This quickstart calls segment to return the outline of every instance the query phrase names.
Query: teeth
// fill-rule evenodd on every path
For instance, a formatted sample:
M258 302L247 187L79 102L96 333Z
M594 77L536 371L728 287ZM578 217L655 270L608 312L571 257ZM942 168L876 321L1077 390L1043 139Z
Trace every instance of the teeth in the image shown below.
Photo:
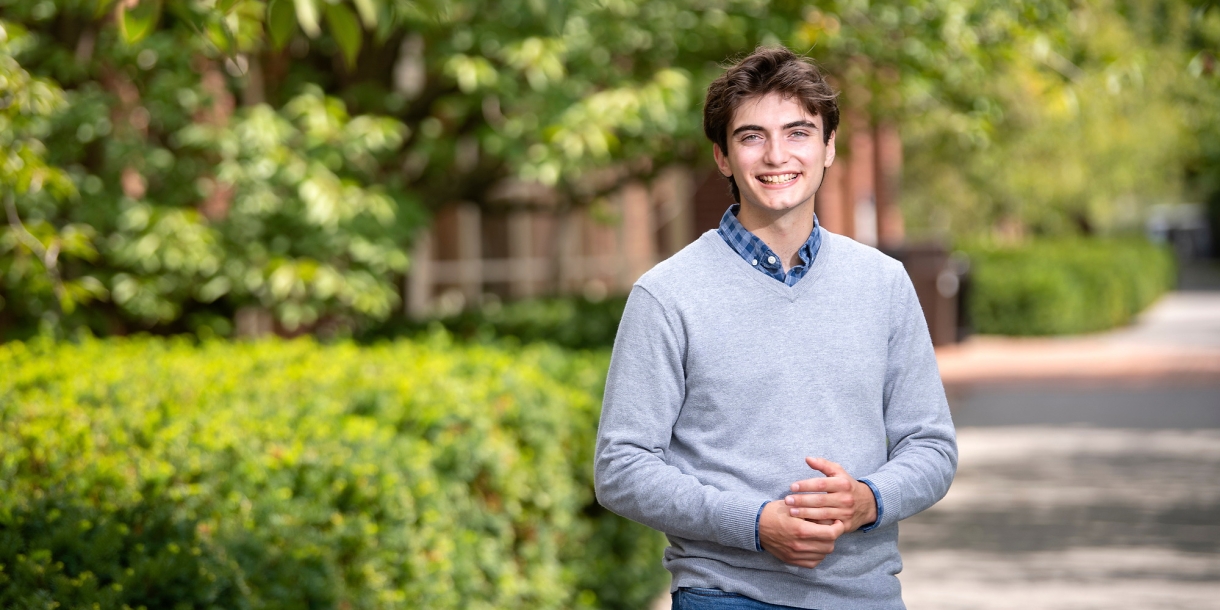
M766 183L777 184L787 182L795 179L798 174L794 173L790 173L788 174L758 176L758 179Z

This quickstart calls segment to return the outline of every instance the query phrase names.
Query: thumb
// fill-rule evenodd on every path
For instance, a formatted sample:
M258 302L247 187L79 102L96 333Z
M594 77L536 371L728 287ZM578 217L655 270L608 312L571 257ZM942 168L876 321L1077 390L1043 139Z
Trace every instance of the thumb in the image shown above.
M851 477L840 464L824 458L805 457L805 460L808 466L813 469L821 472L829 477L840 476Z

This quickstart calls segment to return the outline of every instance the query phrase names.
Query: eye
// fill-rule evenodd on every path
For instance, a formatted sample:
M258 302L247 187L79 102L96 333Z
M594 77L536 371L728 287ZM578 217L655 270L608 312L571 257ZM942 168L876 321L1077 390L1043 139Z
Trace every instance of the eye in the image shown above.
M760 135L753 133L749 133L742 136L739 141L744 142L750 142L762 140L762 138Z
M799 138L803 138L808 137L811 135L808 131L802 130L798 130L791 132L790 137Z

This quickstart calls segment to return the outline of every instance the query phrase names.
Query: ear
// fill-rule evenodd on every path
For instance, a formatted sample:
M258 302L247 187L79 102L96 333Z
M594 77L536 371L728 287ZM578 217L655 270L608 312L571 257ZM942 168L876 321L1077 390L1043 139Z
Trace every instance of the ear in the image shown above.
M824 164L824 168L829 168L832 164L836 155L835 140L836 132L831 132L826 145L826 158Z
M713 154L720 174L726 178L732 177L733 173L730 165L727 159L727 155L723 152L718 144L713 144Z

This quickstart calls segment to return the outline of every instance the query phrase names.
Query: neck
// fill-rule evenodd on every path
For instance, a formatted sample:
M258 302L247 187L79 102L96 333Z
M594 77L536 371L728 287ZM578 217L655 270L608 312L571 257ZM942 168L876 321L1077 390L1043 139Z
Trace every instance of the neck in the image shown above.
M792 209L776 212L743 203L739 209L737 217L742 226L760 239L779 256L786 270L800 263L798 252L802 245L808 240L814 225L814 203L812 199Z

